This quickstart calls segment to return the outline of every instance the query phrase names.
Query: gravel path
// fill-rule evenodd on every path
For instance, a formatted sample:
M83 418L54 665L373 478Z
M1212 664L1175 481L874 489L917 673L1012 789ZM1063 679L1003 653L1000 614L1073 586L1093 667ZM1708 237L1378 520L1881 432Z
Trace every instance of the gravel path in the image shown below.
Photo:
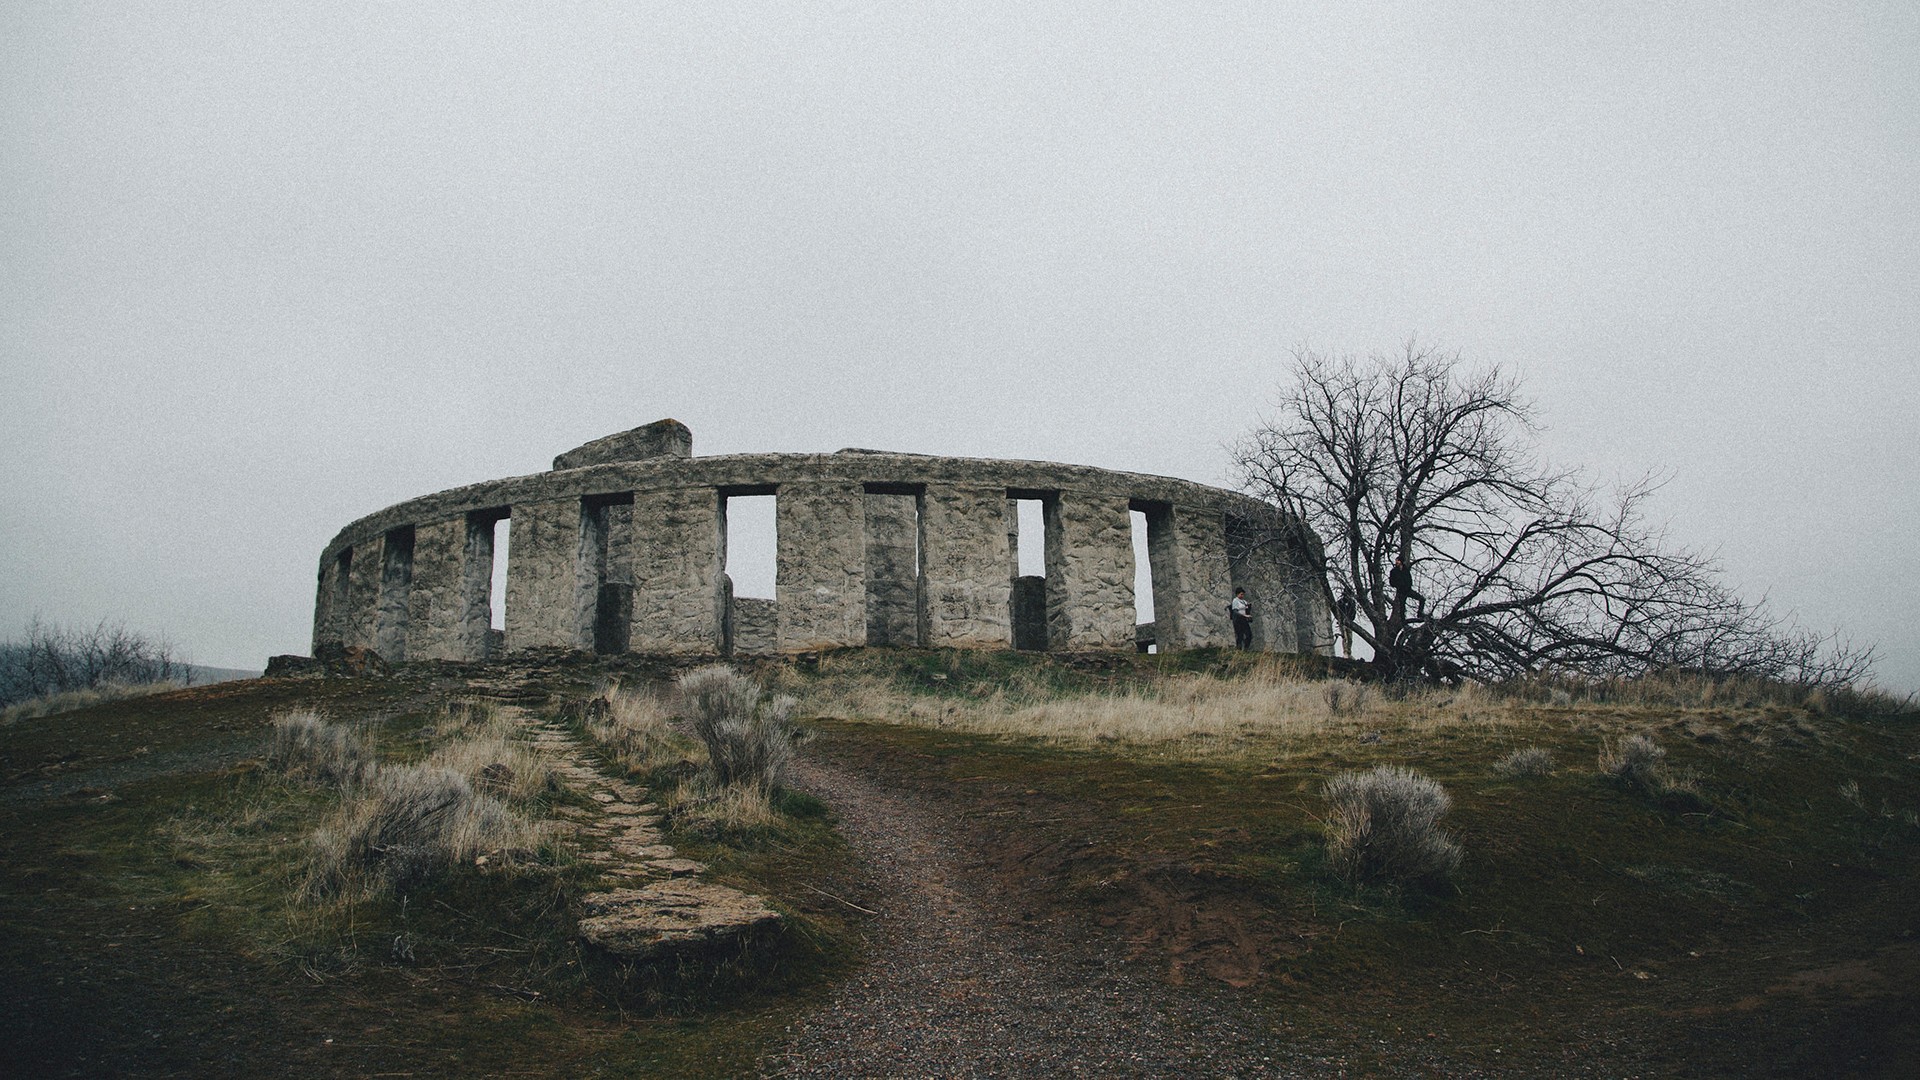
M1288 1050L1279 1036L1222 995L1190 988L1178 994L1128 969L1117 957L1021 924L995 908L987 891L970 880L964 835L941 819L833 764L807 759L797 763L797 782L833 805L844 835L872 876L879 914L869 923L870 957L825 1006L791 1026L788 1044L761 1064L766 1077L1302 1076L1335 1074L1339 1064Z

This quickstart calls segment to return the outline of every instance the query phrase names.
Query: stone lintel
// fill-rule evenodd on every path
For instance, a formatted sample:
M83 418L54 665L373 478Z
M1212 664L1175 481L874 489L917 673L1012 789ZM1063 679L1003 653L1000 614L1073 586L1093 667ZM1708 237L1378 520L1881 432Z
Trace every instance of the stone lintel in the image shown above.
M692 434L687 426L674 419L663 419L627 431L599 438L555 457L552 466L555 471L619 462L638 461L659 457L688 458L692 453Z

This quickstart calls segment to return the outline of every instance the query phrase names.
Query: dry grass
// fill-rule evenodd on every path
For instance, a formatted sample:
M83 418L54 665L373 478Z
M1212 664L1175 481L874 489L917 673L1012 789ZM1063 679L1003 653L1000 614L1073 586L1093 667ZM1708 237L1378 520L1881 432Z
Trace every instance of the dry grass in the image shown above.
M1455 726L1502 727L1521 723L1528 703L1494 698L1478 688L1414 690L1393 697L1364 684L1302 678L1289 664L1274 662L1224 676L1205 673L1173 675L1151 685L1068 693L1020 674L970 694L928 694L883 675L855 674L799 684L802 714L852 720L879 720L996 736L1032 738L1060 746L1130 749L1152 756L1196 760L1248 753L1258 744L1268 753L1275 741L1301 741L1393 725L1423 731Z
M1554 762L1552 754L1543 748L1531 746L1514 750L1495 763L1496 771L1505 775L1517 777L1527 777L1546 776L1552 773Z
M377 753L366 729L350 725L330 723L310 708L279 713L273 719L266 755L269 765L289 775L345 788L364 786L378 771Z
M645 775L657 769L685 761L697 765L703 762L697 743L673 730L670 710L660 697L650 692L625 690L615 683L604 691L585 711L584 731L587 736L606 750L616 763L637 775Z
M512 813L500 799L476 791L466 777L451 769L435 766L396 766L382 769L365 788L345 794L337 810L310 838L309 868L304 891L309 898L363 898L389 889L404 892L450 866L485 856L509 857L534 850L542 830Z
M451 739L428 756L426 764L452 770L466 778L476 789L521 806L549 799L559 791L560 783L547 760L526 740L524 731L509 717L487 704L468 702L449 708L445 721L437 729L437 734Z
M107 683L93 687L53 693L12 704L0 710L0 727L20 721L58 715L104 703L181 689L185 685L174 680L142 683Z

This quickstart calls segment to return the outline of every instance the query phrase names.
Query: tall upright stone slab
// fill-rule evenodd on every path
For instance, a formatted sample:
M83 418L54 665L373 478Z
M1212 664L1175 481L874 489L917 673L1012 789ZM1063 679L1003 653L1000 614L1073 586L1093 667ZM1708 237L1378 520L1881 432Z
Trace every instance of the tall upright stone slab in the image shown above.
M708 486L635 493L631 511L632 617L628 647L635 652L690 655L717 654L722 650L722 540L719 491Z
M865 528L864 486L855 483L815 482L781 485L776 502L777 555L776 586L779 649L785 653L866 643Z
M344 636L344 624L349 603L348 596L352 549L346 548L323 557L318 576L312 642L315 652L323 645L342 643Z
M921 642L921 588L919 558L920 513L916 494L868 491L865 495L865 521L864 525L867 644L876 645L913 646Z
M925 577L925 640L928 646L966 648L1007 648L1012 642L1012 557L1006 514L1015 504L1005 498L1005 489L992 487L929 485L922 496L922 564Z
M339 623L342 644L351 647L375 648L378 623L378 613L383 575L385 547L384 536L375 536L355 546L349 571L346 609Z
M415 531L409 604L407 659L417 660L469 660L465 644L465 600L462 588L467 539L467 523L464 517L418 526Z
M1124 497L1067 491L1047 502L1047 576L1049 648L1070 650L1133 649L1135 636L1134 561L1129 500Z
M1218 508L1175 505L1172 510L1173 552L1181 585L1178 601L1180 641L1163 647L1188 648L1232 646L1233 642L1231 623L1226 611L1233 589L1223 516Z
M1298 648L1296 629L1296 576L1285 537L1271 522L1252 518L1230 518L1227 523L1227 546L1233 587L1246 588L1253 611L1253 645L1257 650L1291 652Z
M576 610L580 517L580 500L572 498L514 505L511 513L507 573L505 643L509 652L544 647L585 647L577 633L579 622Z

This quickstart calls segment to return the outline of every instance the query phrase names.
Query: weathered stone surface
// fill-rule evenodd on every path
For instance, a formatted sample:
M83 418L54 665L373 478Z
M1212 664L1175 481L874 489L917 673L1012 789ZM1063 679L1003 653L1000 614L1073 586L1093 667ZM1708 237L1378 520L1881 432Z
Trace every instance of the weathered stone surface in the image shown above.
M691 879L673 879L630 889L620 889L584 897L579 932L586 941L615 955L630 959L651 959L683 951L702 949L777 925L781 917L757 897L720 885Z
M415 529L410 525L389 532L384 539L379 601L376 614L375 649L393 662L405 662L407 645Z
M1175 505L1172 510L1173 560L1177 566L1179 584L1178 597L1168 604L1177 618L1177 626L1159 646L1163 649L1232 646L1233 636L1227 606L1233 595L1223 516L1218 509ZM1156 603L1156 620L1162 618Z
M864 497L865 580L867 612L866 644L908 646L920 644L921 624L919 566L919 542L920 522L919 497L913 494L867 492Z
M313 676L324 674L324 665L315 658L293 654L282 654L269 657L263 674L266 678Z
M633 651L678 654L715 654L721 651L722 575L722 539L718 490L709 486L691 486L635 493L632 508L632 575L634 583L630 647Z
M493 520L513 507L506 646L714 655L723 649L721 491L778 492L780 541L776 648L790 652L886 640L969 647L1002 647L1013 640L1012 595L1018 552L1013 497L1041 499L1048 509L1049 647L1076 649L1133 647L1131 505L1146 511L1155 589L1155 639L1170 649L1231 642L1224 606L1237 578L1257 595L1256 633L1264 648L1326 647L1324 602L1285 549L1229 559L1223 519L1271 520L1272 508L1231 492L1185 481L1042 462L985 460L878 453L630 457L631 446L604 461L450 490L390 507L342 529L322 553L315 593L314 642L374 646L378 640L407 658L478 659L495 649L487 620ZM389 534L413 537L410 578L404 589L383 588L405 564L388 560ZM908 581L907 504L917 498L918 571ZM871 529L869 507L889 499Z
M516 504L511 512L505 623L507 649L514 652L541 647L582 647L576 603L581 503L575 498Z
M852 484L798 483L781 486L776 503L777 558L776 583L778 647L781 652L797 652L865 643L867 626L865 582L864 487Z
M1135 622L1133 548L1128 498L1066 491L1047 503L1047 575L1049 646L1055 649L1134 649Z
M374 648L383 566L385 533L381 533L355 546L348 576L347 595L347 609L338 621L341 644L366 648Z
M778 604L773 599L750 597L733 597L732 602L732 652L742 655L769 655L777 652Z
M469 657L463 562L467 552L465 519L456 519L421 526L416 530L409 597L409 612L404 654L408 660L457 660Z
M692 455L692 437L690 429L676 420L664 419L628 431L597 439L555 457L551 468L557 471L618 462L635 461L658 457L686 458Z
M1005 648L1012 644L1011 599L1013 585L1008 569L1013 559L1006 515L1010 506L1002 487L929 485L922 499L924 548L922 555L926 622L923 642L932 647Z

